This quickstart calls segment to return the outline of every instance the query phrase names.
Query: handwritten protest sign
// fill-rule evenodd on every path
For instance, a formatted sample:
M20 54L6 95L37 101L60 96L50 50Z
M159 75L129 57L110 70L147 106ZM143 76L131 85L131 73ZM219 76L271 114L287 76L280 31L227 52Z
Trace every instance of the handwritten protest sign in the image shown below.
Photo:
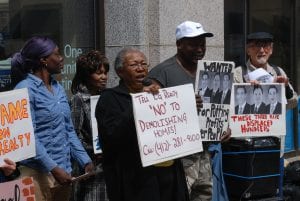
M204 104L203 108L200 110L199 115L199 122L201 123L200 128L201 137L203 141L219 141L222 135L224 135L227 129L229 120L229 113L230 111L229 106L222 105L218 104Z
M231 101L234 103L231 106L230 127L232 131L232 137L272 136L281 136L286 134L286 105L287 104L283 103L285 94L285 87L281 84L267 84L253 85L249 84L233 84L233 92Z
M0 164L3 164L3 158L9 158L14 161L18 161L29 158L35 156L35 141L30 110L30 106L28 94L27 89L17 89L19 90L14 90L0 93Z
M232 80L233 75L232 71L235 65L234 62L224 61L215 61L199 60L197 70L195 86L195 90L198 95L200 95L203 101L203 107L199 113L199 120L201 137L203 141L219 141L226 131L228 126L230 113L230 107Z
M96 105L100 96L98 95L96 96L92 96L90 97L91 111L91 116L92 130L93 142L93 146L94 152L95 154L102 153L102 150L100 145L100 141L98 135L98 130L97 121L95 115L95 111Z
M3 183L0 183L0 200L9 201L35 201L34 185L32 177L23 177L21 179Z
M188 84L175 87L160 89L159 93L155 95L148 93L143 93L131 94L133 102L134 115L141 158L143 166L147 166L202 151L202 144L200 134L194 90L192 84Z

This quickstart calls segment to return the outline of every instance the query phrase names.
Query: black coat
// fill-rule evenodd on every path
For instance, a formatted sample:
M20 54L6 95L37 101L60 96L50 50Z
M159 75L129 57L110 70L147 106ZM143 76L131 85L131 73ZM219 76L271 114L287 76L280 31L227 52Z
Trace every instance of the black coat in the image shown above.
M246 103L243 109L243 113L241 114L250 114L251 112L251 108L250 104ZM238 105L236 106L235 107L235 114L238 114L239 105Z
M274 110L272 114L282 114L282 107L281 103L277 102L277 103ZM271 108L269 107L271 107L269 103L266 107L266 110L268 114L271 114L270 111Z
M137 136L134 121L132 102L131 98L125 85L120 82L120 85L114 88L104 90L101 95L96 107L96 115L100 140L102 144L103 152L103 167L108 196L110 201L174 201L188 201L188 196L186 182L183 167L179 158L175 162L169 169L154 166L142 167L138 146ZM161 199L161 192L165 192L163 187L168 187L174 185L172 194L173 198ZM160 186L162 179L166 179L164 184L168 185ZM170 181L166 178L166 175L170 177L175 180Z
M212 89L209 89L208 86L203 94L204 97L210 97L212 93ZM199 94L201 90L202 92L202 87L199 91Z
M251 113L254 114L267 114L268 113L266 109L266 104L262 102L259 107L257 111L255 111L255 104L251 105Z
M222 91L221 91L218 89L214 94L212 90L210 102L211 103L221 104Z
M221 94L221 104L230 104L231 92L231 90L227 90L227 92L225 96L223 103L222 100L222 95L224 94Z

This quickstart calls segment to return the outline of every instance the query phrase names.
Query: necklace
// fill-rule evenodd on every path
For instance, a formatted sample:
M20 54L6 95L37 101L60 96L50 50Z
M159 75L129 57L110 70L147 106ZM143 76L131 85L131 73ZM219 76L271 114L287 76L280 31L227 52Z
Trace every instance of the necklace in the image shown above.
M196 72L195 70L195 73L192 73L184 67L176 55L176 60L179 65L190 77L195 78L196 74L195 76Z

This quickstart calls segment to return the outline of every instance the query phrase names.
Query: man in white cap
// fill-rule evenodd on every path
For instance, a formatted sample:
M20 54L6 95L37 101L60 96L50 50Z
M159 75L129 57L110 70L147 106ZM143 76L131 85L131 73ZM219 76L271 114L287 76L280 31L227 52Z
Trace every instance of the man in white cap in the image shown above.
M163 62L158 65L151 70L149 78L151 78L159 83L163 87L170 87L190 83L195 83L195 80L197 68L197 62L203 58L205 54L206 48L206 37L212 37L213 34L205 31L200 23L190 21L186 21L179 25L176 29L176 38L177 54Z
M171 87L190 83L195 84L195 80L198 60L200 60L204 57L206 50L206 37L213 37L213 34L205 31L203 27L200 23L190 21L186 21L177 26L176 31L176 38L177 54L157 65L150 71L148 77L153 80L154 83L158 84L162 87ZM207 148L204 144L204 151L196 154L185 157L182 159L189 188L191 201L212 201L212 174L210 162L210 157Z

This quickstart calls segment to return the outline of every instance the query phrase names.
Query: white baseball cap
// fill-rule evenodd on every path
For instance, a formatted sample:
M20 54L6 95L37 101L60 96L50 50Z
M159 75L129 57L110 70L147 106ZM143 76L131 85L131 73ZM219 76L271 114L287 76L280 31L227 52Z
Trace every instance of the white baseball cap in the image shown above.
M213 35L212 33L206 32L203 28L203 26L199 23L194 22L190 21L186 21L177 26L176 31L176 40L180 40L181 38L188 37L192 37L201 36L199 35L206 37L212 37Z

